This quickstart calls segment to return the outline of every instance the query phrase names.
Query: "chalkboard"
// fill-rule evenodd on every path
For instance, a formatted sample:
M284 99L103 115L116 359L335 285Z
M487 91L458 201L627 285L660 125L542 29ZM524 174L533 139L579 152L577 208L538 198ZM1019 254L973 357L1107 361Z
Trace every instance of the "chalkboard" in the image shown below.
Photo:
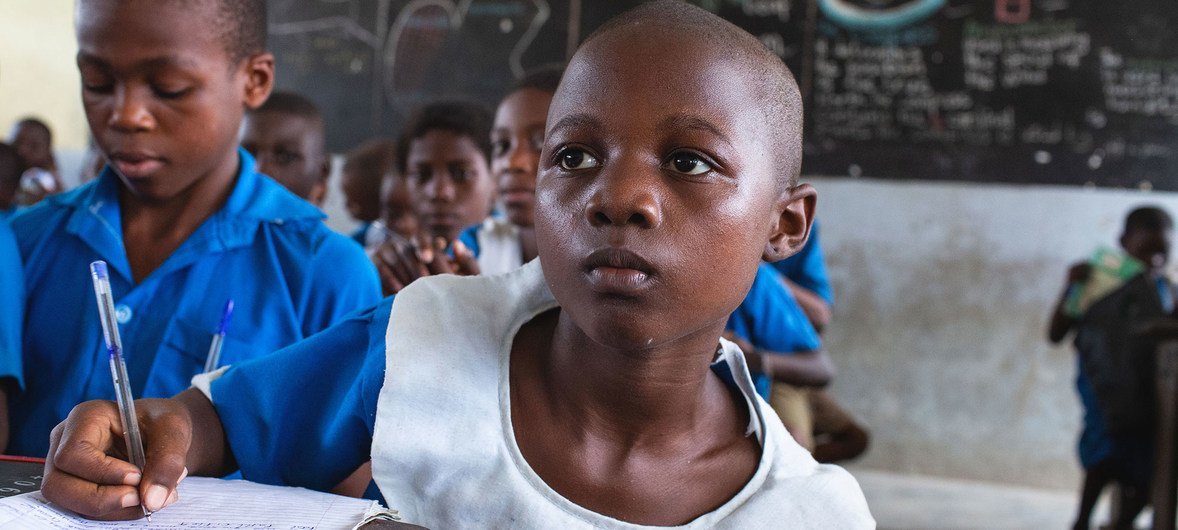
M1178 1L1165 0L695 0L698 4L749 30L787 62L802 84L807 110L804 173L884 178L1063 184L1178 190L1178 31ZM602 23L641 0L271 0L270 44L277 56L278 86L307 93L327 110L331 149L344 150L376 134L393 135L416 105L442 97L469 99L491 106L525 69L565 61L580 41Z

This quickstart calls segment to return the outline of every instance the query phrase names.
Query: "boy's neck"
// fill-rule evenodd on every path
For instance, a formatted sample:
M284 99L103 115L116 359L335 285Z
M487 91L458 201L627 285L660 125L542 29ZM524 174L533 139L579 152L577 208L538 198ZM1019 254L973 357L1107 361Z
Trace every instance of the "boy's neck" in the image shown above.
M715 419L716 406L729 407L731 402L722 395L728 391L711 371L710 367L724 323L719 321L713 330L698 332L668 344L645 350L619 350L598 344L584 333L562 312L554 330L548 364L543 368L551 395L561 397L554 405L586 423L586 431L609 433L623 443L630 444L693 432Z
M137 196L124 185L120 186L119 197L125 250L131 266L134 282L139 283L156 269L210 217L224 206L235 185L240 163L235 150L231 163L227 162L217 169L202 177L173 197L158 199Z

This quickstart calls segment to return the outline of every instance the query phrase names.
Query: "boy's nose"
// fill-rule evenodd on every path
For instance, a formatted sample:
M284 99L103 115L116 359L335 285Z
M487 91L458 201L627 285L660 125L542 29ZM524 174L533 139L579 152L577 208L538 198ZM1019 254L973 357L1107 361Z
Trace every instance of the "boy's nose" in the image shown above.
M447 202L454 202L456 194L456 188L453 180L448 173L443 171L435 174L426 185L426 195L430 201Z
M112 128L125 132L147 130L154 126L154 120L149 111L143 97L130 88L118 88L115 93L115 104L110 117L109 124Z
M589 199L586 209L586 214L591 225L596 227L633 225L645 229L657 228L662 222L662 210L658 191L660 183L658 178L642 178L646 176L639 170L630 171L621 166L612 170L603 167L596 177L595 188Z

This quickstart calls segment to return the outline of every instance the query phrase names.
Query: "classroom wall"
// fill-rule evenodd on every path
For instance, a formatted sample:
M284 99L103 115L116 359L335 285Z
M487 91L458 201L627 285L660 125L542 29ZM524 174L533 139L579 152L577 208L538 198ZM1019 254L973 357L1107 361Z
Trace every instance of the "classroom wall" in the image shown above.
M1098 245L1116 246L1124 213L1136 205L1156 202L1178 216L1178 194L1104 189L898 182L816 177L810 181L818 188L823 241L837 295L833 322L825 343L840 369L832 389L838 398L869 425L874 436L870 451L861 462L863 467L1074 490L1080 478L1074 447L1080 423L1080 408L1074 391L1075 355L1069 343L1054 348L1045 341L1047 318L1060 291L1068 263L1087 257Z
M45 120L55 132L55 146L60 151L84 151L88 141L87 127L80 99L80 83L75 60L77 50L73 27L73 0L52 0L18 1L0 1L0 141L7 141L12 124L28 115L35 115ZM72 183L73 174L67 175L63 166L63 178Z

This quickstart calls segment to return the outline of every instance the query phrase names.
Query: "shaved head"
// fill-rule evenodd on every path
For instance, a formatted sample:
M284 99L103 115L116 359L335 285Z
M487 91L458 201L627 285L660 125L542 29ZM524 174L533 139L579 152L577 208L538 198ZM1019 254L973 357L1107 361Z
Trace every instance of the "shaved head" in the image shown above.
M739 72L740 79L761 95L759 108L748 110L761 113L773 149L782 154L788 154L790 160L780 182L785 188L795 185L800 174L803 124L801 95L795 79L784 62L748 32L708 11L679 0L655 0L641 5L613 18L586 39L576 55L582 55L581 51L617 39L635 38L644 39L652 38L652 33L661 32L706 44Z

